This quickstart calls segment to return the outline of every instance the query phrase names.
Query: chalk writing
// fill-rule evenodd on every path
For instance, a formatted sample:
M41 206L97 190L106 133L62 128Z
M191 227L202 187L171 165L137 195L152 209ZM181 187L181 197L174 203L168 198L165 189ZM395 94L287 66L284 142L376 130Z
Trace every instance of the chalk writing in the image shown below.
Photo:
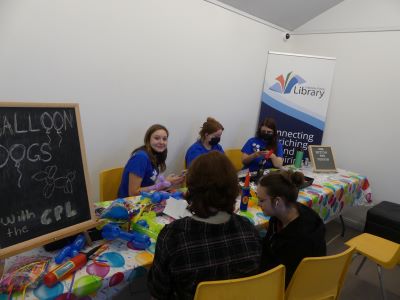
M28 147L22 144L15 144L8 148L0 144L0 169L6 166L10 158L19 174L18 182L17 184L20 189L21 187L22 172L20 172L21 162L26 159L31 162L38 162L36 161L46 162L50 161L52 158L50 145L47 143L40 144L38 143L34 143L28 146Z
M24 234L29 232L29 231L27 227L28 226L24 226L20 228L16 227L10 228L7 229L7 233L8 237L16 236L20 236Z
M35 213L32 212L27 209L23 210L21 210L19 214L11 214L10 216L2 217L0 219L0 224L4 226L7 226L16 222L24 222L36 217Z
M69 172L64 176L54 178L58 168L54 165L51 166L47 166L44 171L40 171L34 174L32 178L38 182L45 181L46 185L44 186L43 193L44 197L48 199L52 196L55 188L62 189L65 193L69 193L69 194L73 193L72 182L74 181L76 172L74 171Z
M29 232L28 226L23 223L34 223L37 221L35 219L39 217L34 212L27 210L21 210L19 214L13 214L0 218L0 225L6 227L6 234L8 237L19 236ZM71 218L77 215L77 211L73 209L70 201L66 201L64 206L60 205L55 206L54 208L44 209L42 213L40 213L40 223L44 225L49 225L55 222L60 222L63 218L66 219Z
M52 212L56 221L60 221L62 217L63 210L64 210L63 206L59 205L51 209L47 209L42 213L41 218L41 222L43 225L47 225L52 224L53 220L51 217ZM65 215L67 218L71 218L77 214L76 210L71 209L71 204L69 201L65 203Z
M53 112L44 112L40 114L39 118L39 122L34 118L37 118L36 114L32 119L31 113L26 116L19 116L16 111L10 121L8 116L4 115L0 117L0 137L8 135L13 136L20 134L24 134L32 132L36 132L45 131L46 134L50 134L53 129L59 134L63 131L74 128L74 119L71 111L65 111L65 110L61 112L57 111ZM40 124L42 127L35 128L33 124Z

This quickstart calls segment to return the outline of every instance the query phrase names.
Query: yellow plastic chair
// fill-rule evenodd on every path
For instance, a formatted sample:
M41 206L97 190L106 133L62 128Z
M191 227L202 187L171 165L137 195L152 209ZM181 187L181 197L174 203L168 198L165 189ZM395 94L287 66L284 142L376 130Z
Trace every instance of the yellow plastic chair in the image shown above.
M345 243L349 246L355 247L356 252L364 256L363 260L357 269L355 274L357 275L368 258L376 263L377 267L380 284L381 293L383 299L386 299L386 295L383 282L382 270L381 266L387 269L391 269L397 265L400 261L400 244L396 243L380 237L367 233L363 233L353 238Z
M282 264L275 268L260 274L244 278L227 280L201 282L197 287L194 300L248 300L253 299L284 300L284 284L285 268Z
M104 170L100 172L99 178L100 196L100 201L115 200L118 196L118 191L121 181L123 171L123 167L116 167L118 168L113 168Z
M229 149L225 150L225 152L226 155L230 160L236 169L238 171L242 169L242 153L240 149Z
M325 299L338 299L339 294L343 284L351 259L352 255L355 250L354 247L350 247L350 248L336 255L321 257L312 257L304 258L299 265L293 275L286 292L286 300L302 300Z

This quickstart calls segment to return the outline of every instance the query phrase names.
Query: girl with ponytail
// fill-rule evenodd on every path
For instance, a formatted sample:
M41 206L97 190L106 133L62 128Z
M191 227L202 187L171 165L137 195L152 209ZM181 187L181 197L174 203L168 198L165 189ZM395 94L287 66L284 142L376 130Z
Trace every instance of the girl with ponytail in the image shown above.
M265 215L271 216L267 233L263 241L263 251L261 265L263 271L270 269L280 264L286 265L286 285L288 284L296 268L303 258L315 256L326 256L325 227L323 222L317 213L307 206L297 202L299 187L304 181L304 177L302 173L298 172L279 171L270 173L260 179L257 189L259 204Z
M224 129L221 123L214 119L215 118L208 117L206 121L203 125L199 133L199 139L193 144L189 148L186 153L185 158L186 167L188 168L193 160L200 155L207 153L213 150L224 153L223 147L219 144L220 142L222 133Z

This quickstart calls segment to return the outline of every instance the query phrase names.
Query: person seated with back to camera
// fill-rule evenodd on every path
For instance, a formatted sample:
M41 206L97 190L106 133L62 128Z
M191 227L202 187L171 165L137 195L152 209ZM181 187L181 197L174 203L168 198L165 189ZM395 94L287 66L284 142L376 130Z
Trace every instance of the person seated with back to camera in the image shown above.
M259 182L257 188L257 193L260 205L265 215L271 216L267 233L262 242L263 246L263 250L260 273L282 264L286 266L286 275L285 279L287 287L296 268L304 257L326 256L325 226L319 215L313 210L307 206L297 202L299 187L304 181L304 175L299 172L278 171L270 173L262 177Z
M223 147L219 144L224 128L221 123L214 119L215 118L208 117L206 121L203 125L199 133L199 139L189 147L186 153L185 158L186 167L188 168L193 160L200 155L207 153L214 150L224 153Z
M165 126L158 124L154 124L148 128L145 134L144 141L144 145L133 150L130 158L124 168L118 193L118 197L122 198L126 197L139 195L141 191L147 191L164 189L172 185L176 185L182 183L184 180L184 176L178 176L171 174L165 178L165 181L162 180L156 183L160 172L165 171L166 167L165 163L167 156L167 148L169 132Z
M238 179L234 166L224 154L216 151L212 151L196 158L192 163L187 173L188 200L189 204L188 209L192 214L192 216L176 220L164 227L158 236L153 264L148 275L148 287L152 296L157 299L193 299L198 284L203 281L220 280L250 276L258 273L261 256L261 244L258 232L254 226L245 218L234 213L236 199L239 193Z
M249 169L250 172L257 171L261 166L263 169L274 168L281 168L283 163L283 146L278 140L277 130L275 120L271 118L265 118L258 128L256 136L249 139L245 144L241 150L242 156L243 169ZM265 157L272 149L272 153L267 160Z

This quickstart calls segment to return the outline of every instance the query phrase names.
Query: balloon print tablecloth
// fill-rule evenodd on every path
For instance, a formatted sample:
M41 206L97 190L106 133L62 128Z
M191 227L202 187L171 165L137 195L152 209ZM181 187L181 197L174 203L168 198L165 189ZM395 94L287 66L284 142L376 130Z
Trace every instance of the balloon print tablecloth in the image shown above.
M75 300L108 299L119 293L130 283L147 275L147 269L152 264L155 245L154 241L145 251L136 250L128 241L115 240L109 243L109 248L97 258L101 263L89 261L87 265L75 273L74 279L72 276L58 283L51 289L42 284L33 289L28 289L26 293L13 293L12 295L0 294L0 300L13 299L54 299L58 300L65 299ZM340 215L345 206L371 205L372 201L370 186L367 177L349 171L341 170L333 174L321 174L314 173L309 169L300 170L307 176L314 178L314 183L310 186L303 189L299 192L298 201L313 208L326 223ZM247 212L240 212L238 202L236 212L248 218L256 226L267 224L269 217L265 216L257 205L257 201L251 200ZM47 253L42 247L10 258L6 262L6 267L18 263L18 261L30 256L54 256L58 253ZM157 221L164 224L169 223L172 219L166 216L157 217ZM50 268L54 267L54 262Z
M298 201L303 203L314 209L321 217L325 223L326 223L338 217L346 206L350 206L372 205L372 197L370 185L367 177L353 172L339 169L337 173L326 174L322 173L314 173L309 169L302 169L301 171L307 176L314 178L314 183L310 186L300 190L298 198Z

